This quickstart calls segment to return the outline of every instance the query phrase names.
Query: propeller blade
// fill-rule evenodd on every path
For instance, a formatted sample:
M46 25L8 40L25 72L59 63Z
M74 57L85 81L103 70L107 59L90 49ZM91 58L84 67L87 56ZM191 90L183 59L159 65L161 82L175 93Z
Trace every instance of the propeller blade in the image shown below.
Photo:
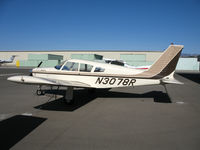
M43 62L42 61L38 64L37 68L39 68ZM34 75L32 74L32 70L30 70L30 72L29 76L30 76Z
M39 68L43 62L42 60L38 65L37 68Z

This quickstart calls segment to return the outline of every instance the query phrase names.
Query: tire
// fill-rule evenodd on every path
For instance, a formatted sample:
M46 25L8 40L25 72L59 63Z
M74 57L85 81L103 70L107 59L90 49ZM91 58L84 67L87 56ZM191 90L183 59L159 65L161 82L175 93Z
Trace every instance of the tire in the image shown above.
M37 90L36 93L38 96L45 95L45 91L39 90Z

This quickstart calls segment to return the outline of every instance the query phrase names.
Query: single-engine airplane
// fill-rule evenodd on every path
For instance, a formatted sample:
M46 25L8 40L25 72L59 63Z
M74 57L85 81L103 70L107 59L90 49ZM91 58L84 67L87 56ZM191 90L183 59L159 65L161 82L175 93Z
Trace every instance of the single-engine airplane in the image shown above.
M0 65L7 63L12 63L14 59L16 56L17 55L13 55L9 58L11 59L5 60L0 60Z
M64 98L68 103L72 102L73 98L73 88L78 87L95 89L104 88L132 87L137 86L153 85L177 84L183 84L174 78L174 71L176 67L179 57L183 48L183 45L170 45L163 53L158 59L148 70L134 69L121 66L90 61L73 59L64 62L62 66L57 67L53 68L36 68L32 70L30 76L13 76L8 78L9 81L26 84L30 84L39 85L39 89L37 91L37 95L43 95L44 90L40 88L45 85L52 87L54 86L59 87L67 87L66 92Z

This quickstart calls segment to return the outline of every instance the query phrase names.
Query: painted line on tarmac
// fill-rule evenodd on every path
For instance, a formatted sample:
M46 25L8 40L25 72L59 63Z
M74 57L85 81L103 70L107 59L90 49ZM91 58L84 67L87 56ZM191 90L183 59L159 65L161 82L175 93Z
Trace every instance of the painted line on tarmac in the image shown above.
M23 113L20 115L27 116L32 116L34 114L26 112L24 113Z
M181 105L186 103L182 101L181 101L177 101L176 104L180 104Z

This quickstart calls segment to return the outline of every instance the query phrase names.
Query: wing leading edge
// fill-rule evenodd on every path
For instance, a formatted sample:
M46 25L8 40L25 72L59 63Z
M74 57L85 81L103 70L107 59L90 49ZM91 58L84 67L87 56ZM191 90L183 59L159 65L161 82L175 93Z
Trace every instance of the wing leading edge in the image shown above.
M81 82L75 81L66 81L54 79L49 79L37 77L29 76L12 76L14 77L9 77L7 80L14 82L25 84L42 85L59 86L65 86L69 87L67 86L76 87L92 87L89 85Z

